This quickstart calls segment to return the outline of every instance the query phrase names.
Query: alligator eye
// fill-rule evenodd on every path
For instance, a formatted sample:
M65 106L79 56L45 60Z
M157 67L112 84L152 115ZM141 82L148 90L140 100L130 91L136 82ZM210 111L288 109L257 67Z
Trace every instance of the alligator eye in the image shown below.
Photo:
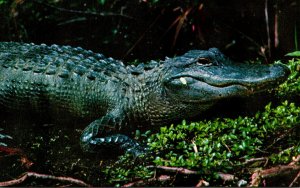
M199 65L202 65L200 66L206 65L207 66L212 64L213 63L209 60L211 59L203 58L198 58L196 63Z

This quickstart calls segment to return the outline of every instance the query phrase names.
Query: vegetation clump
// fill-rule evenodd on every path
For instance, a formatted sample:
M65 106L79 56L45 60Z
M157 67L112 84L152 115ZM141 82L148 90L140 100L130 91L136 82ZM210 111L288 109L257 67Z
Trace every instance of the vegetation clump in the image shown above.
M291 73L286 82L285 82L279 86L277 95L281 98L286 98L290 100L295 100L299 103L299 99L297 100L297 98L299 98L300 93L300 51L295 51L299 53L293 53L288 54L286 55L293 56L297 57L290 60L289 61L287 65L291 71Z

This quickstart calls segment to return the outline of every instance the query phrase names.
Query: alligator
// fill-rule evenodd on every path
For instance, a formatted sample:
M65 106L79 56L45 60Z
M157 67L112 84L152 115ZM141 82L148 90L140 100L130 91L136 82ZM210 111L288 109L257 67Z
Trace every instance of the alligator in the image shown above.
M0 42L0 108L13 112L20 111L38 112L56 116L60 113L67 113L83 119L92 119L91 123L84 129L80 141L80 145L84 152L100 152L104 148L112 148L138 155L144 152L144 148L136 141L130 137L134 129L151 130L163 125L167 125L184 118L194 117L208 110L220 100L235 97L244 97L273 88L285 80L290 70L285 66L280 64L268 65L238 63L231 60L223 54L216 48L211 48L207 50L192 50L182 55L159 61L151 61L146 64L142 63L136 66L131 65L125 66L123 62L110 58L105 58L104 55L77 47L53 45L49 46L44 44L38 45L25 43L7 42Z

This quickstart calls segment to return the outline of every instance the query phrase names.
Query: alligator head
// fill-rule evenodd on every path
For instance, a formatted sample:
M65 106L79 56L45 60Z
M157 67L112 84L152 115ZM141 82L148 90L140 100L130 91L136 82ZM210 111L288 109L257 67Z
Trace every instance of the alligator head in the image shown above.
M226 57L216 48L212 48L206 51L198 50L193 50L188 52L182 56L166 60L165 65L169 73L164 77L163 82L166 95L172 98L183 102L194 103L212 103L224 98L235 97L242 97L267 90L274 87L285 80L290 71L286 66L278 64L272 65L249 64L233 62Z

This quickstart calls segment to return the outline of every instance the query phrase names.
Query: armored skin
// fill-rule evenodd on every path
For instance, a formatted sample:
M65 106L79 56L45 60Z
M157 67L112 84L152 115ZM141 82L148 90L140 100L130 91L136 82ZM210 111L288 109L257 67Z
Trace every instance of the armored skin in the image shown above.
M181 56L166 59L159 62L152 61L146 65L142 64L135 66L125 66L122 62L78 47L51 45L53 46L8 42L0 42L0 108L10 111L22 111L48 114L54 116L61 113L69 114L84 119L92 119L91 123L84 130L81 137L80 143L83 150L93 152L98 152L107 147L120 149L137 155L144 150L136 141L130 138L131 132L136 129L153 129L162 125L166 125L180 119L196 116L207 110L217 102L222 99L231 97L246 96L272 88L284 81L289 73L289 69L282 65L261 65L237 63L233 62L223 55L218 49L214 48L207 50L192 50Z

